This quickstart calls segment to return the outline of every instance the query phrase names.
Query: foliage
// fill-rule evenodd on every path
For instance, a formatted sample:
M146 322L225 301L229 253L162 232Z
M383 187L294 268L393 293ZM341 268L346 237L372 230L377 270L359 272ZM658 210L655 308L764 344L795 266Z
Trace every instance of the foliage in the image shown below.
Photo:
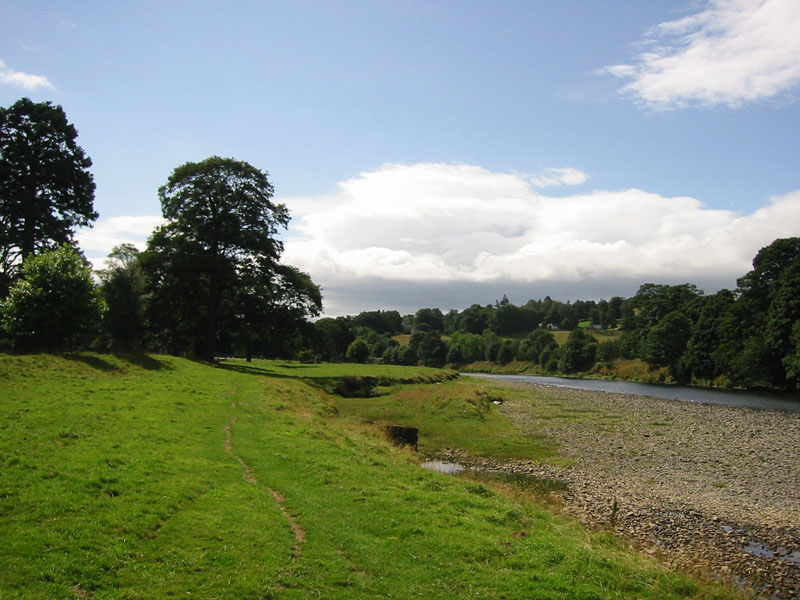
M534 329L521 344L517 355L517 359L534 363L538 363L540 355L544 349L555 342L555 337L551 331L543 329Z
M561 355L559 359L559 366L560 370L566 373L571 373L588 370L594 364L597 341L591 336L581 329L575 329L570 334L566 343L561 350Z
M103 308L103 303L92 280L90 271L79 254L69 246L65 245L53 250L45 251L36 256L31 256L24 261L21 277L12 287L7 298L0 305L3 329L15 339L15 347L22 351L42 350L57 351L72 350L87 346L91 341L99 322Z
M113 248L106 262L108 268L98 273L101 280L100 291L107 308L104 314L101 326L101 332L104 346L117 350L140 350L143 344L145 323L144 314L144 276L138 261L138 251L132 244L123 244Z
M89 169L93 163L76 142L77 130L68 121L62 108L49 102L35 103L23 97L7 109L0 107L0 298L4 297L12 281L17 277L22 262L25 258L65 243L71 243L74 227L87 225L98 217L93 207L95 185Z
M426 329L432 331L436 331L440 332L444 331L444 316L439 308L424 308L417 311L414 321L414 328Z
M657 324L650 329L645 339L643 349L643 358L651 364L658 366L674 366L685 350L688 341L691 335L691 324L685 315L679 311L672 311L664 316Z
M244 162L228 158L212 157L198 163L187 163L177 168L159 191L163 214L168 222L153 233L141 258L150 298L148 318L157 344L174 352L188 351L205 360L212 360L216 353L240 345L249 358L254 352L289 344L307 317L318 315L321 309L321 291L304 272L278 263L283 247L276 234L289 223L289 215L285 205L272 203L273 188L265 173ZM300 348L288 347L283 349L292 354Z
M398 311L368 311L360 313L352 318L352 324L357 327L367 327L379 334L387 333L392 335L403 332L402 318Z
M595 357L597 361L606 362L613 361L621 357L621 346L619 340L607 340L599 343L596 349L596 355Z
M347 349L356 337L352 327L351 319L345 317L329 318L318 319L314 324L314 341L316 349L320 353L324 360L333 361L341 361L344 359Z
M346 356L347 360L351 362L361 363L365 363L369 356L369 348L366 342L361 338L357 338L347 347Z

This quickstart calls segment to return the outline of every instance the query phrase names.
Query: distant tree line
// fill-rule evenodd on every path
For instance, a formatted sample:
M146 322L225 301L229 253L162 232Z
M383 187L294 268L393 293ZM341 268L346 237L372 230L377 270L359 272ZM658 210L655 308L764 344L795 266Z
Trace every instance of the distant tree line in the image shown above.
M314 348L305 354L321 360L367 360L396 364L458 367L482 361L504 366L516 360L541 372L568 374L589 371L599 364L638 358L655 368L666 368L675 381L713 383L752 388L797 389L800 382L800 238L778 239L757 253L752 270L737 281L737 288L706 295L693 284L669 285L644 283L633 297L594 301L561 302L548 297L516 306L504 298L491 305L473 305L461 311L442 312L437 308L423 308L413 315L402 316L396 311L370 311L350 317L322 318L315 323ZM591 330L616 330L620 335L600 342L591 334ZM570 331L562 345L556 342L555 330ZM406 344L397 341L398 334L410 335Z
M272 202L273 188L266 173L245 162L217 157L178 166L158 192L165 223L154 231L142 252L127 243L113 249L106 269L94 275L74 241L75 229L96 221L91 161L76 141L77 132L59 106L22 99L0 114L0 343L20 351L61 351L88 348L117 351L156 350L211 360L218 355L297 357L307 361L377 361L400 365L458 366L485 361L503 366L515 360L543 372L576 373L616 361L637 359L667 371L679 382L720 382L750 388L797 389L800 382L800 238L778 239L757 253L752 270L738 280L736 289L707 295L692 284L673 285L643 284L633 297L570 302L546 298L515 306L505 296L497 302L444 313L438 308L421 308L413 316L379 310L348 317L313 319L322 313L321 289L304 272L280 262L283 247L277 235L290 221L286 206ZM617 330L618 336L599 342L590 330ZM560 345L553 331L570 332Z
M179 166L158 191L165 223L153 232L143 253L127 243L114 248L96 284L88 264L74 242L74 228L92 223L98 216L93 207L95 185L89 169L92 163L76 142L77 132L59 106L22 99L8 108L0 108L0 323L6 341L19 351L61 351L87 348L132 351L147 349L190 355L209 361L222 354L292 356L308 345L313 328L309 319L320 315L322 304L321 292L308 275L279 261L284 247L276 235L290 220L285 205L272 203L273 189L266 173L242 161L217 157Z

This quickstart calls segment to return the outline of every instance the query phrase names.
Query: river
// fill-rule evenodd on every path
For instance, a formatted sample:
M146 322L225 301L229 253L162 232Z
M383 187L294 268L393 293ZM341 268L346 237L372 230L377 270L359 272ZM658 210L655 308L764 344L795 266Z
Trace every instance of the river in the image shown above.
M636 382L526 375L505 375L474 373L461 373L466 376L570 388L621 394L627 394L677 400L695 403L717 404L758 409L800 412L800 397L774 394L738 391L726 391L716 389L674 385L645 384Z

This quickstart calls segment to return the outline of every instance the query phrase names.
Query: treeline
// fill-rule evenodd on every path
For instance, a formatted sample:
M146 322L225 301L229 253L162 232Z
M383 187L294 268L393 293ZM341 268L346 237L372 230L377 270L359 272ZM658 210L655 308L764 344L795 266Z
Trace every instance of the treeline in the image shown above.
M401 316L397 311L372 311L349 317L319 319L315 325L315 345L303 355L325 360L348 360L458 367L484 360L501 366L517 360L540 372L569 374L586 371L621 360L639 359L656 368L664 368L678 382L786 390L797 389L800 381L800 238L778 239L760 251L753 261L753 269L737 281L737 288L707 295L693 284L672 285L644 284L633 297L596 301L558 302L548 297L516 306L504 298L493 305L474 305L462 311L451 310L445 314L436 308L425 308L412 315ZM617 335L598 342L591 330L613 330ZM556 342L555 329L570 331L563 345ZM410 334L407 345L397 342L397 334Z
M313 328L309 319L321 314L321 292L306 273L280 262L283 246L277 235L290 222L286 206L272 202L273 188L266 173L243 161L217 157L178 166L158 192L165 223L153 232L143 253L128 243L115 248L96 282L74 239L75 228L91 224L98 216L93 207L95 186L90 169L92 162L76 141L77 133L60 107L24 98L0 113L0 343L19 351L66 351L87 348L117 351L155 350L212 360L219 355L293 356L309 345Z
M283 246L277 234L289 224L287 207L272 201L273 189L266 173L242 161L217 157L178 166L158 192L165 224L155 230L141 253L131 245L119 245L109 256L107 268L94 276L74 240L75 228L95 222L92 162L76 141L77 132L59 106L22 99L8 108L0 108L0 345L22 351L91 349L135 351L144 349L195 356L205 360L224 355L300 358L304 360L370 360L409 365L457 366L484 361L504 365L516 360L542 372L576 373L621 360L638 359L669 372L676 381L714 383L754 388L797 389L800 378L800 238L778 239L757 254L751 271L739 279L735 290L706 295L694 285L643 284L634 297L595 301L559 302L548 297L516 306L504 298L491 305L473 305L461 311L425 308L404 317L396 311L370 311L351 317L312 319L322 313L321 291L306 273L280 262ZM600 343L590 332L594 329L616 332ZM562 344L556 342L555 330L570 332ZM408 334L408 343L399 343L398 334Z

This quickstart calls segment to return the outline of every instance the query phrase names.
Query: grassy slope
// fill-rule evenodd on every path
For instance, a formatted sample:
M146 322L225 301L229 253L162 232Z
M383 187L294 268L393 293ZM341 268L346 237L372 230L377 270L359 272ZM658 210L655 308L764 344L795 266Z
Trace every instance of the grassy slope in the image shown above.
M0 356L0 598L158 598L170 596L224 598L622 598L728 597L627 553L609 535L587 535L580 527L522 500L505 497L480 483L421 471L414 453L391 446L370 426L336 413L325 391L293 376L309 368L269 363L218 368L169 357L128 360L103 355L73 358ZM426 411L439 430L437 443L449 443L464 431L507 426L485 414L438 419L415 388L404 387L379 400ZM450 383L420 387L442 402ZM454 395L469 404L470 392L453 386ZM484 435L483 451L491 452L491 440ZM458 427L448 431L446 421L455 420ZM232 453L226 452L226 425Z

